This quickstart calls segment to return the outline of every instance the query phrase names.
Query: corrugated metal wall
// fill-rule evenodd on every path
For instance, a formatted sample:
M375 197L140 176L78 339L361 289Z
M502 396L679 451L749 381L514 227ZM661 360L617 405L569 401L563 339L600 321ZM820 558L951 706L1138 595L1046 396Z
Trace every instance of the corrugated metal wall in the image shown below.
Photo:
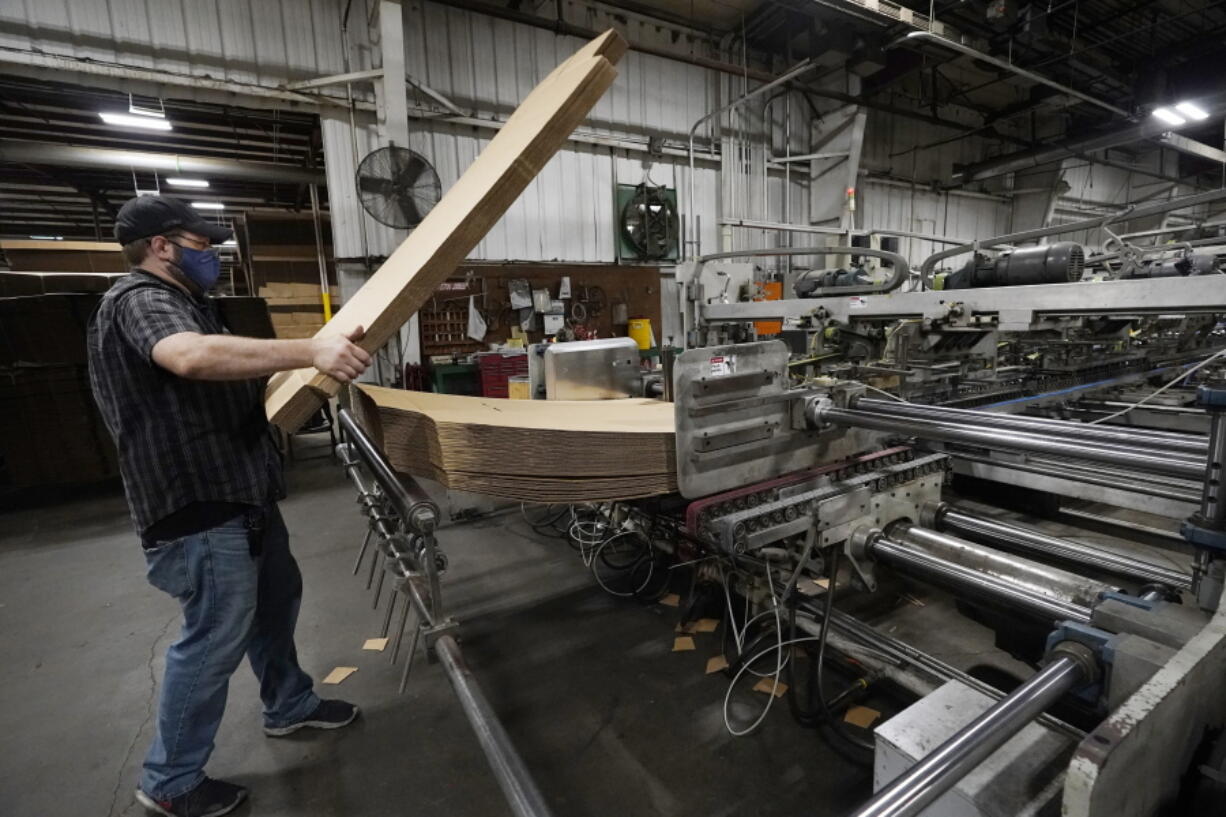
M296 79L341 71L342 62L339 23L342 4L336 0L6 0L0 4L0 46L179 73L274 86Z
M647 155L605 147L569 143L548 164L473 252L473 258L507 260L609 262L616 260L614 185L644 182L677 188L681 211L690 212L688 163L675 157L643 163ZM405 4L406 69L408 73L463 107L481 114L509 114L546 74L583 44L583 40L427 2ZM620 61L617 81L596 106L583 129L612 137L682 136L709 107L715 90L710 71L631 51ZM497 132L420 118L410 121L410 147L430 159L446 191ZM333 202L353 202L353 162L347 115L337 114L324 128L324 148ZM713 215L702 220L704 247L716 244L717 170L711 163L698 163L694 188L700 211ZM339 258L362 255L359 219L337 212L334 225L335 247ZM368 253L385 256L395 245L394 234L366 217ZM376 145L374 125L359 128L359 158Z

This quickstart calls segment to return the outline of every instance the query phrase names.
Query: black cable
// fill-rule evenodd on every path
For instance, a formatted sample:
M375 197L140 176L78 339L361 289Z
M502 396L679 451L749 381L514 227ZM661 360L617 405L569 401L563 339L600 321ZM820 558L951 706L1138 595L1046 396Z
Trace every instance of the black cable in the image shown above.
M829 703L826 698L823 681L824 663L829 631L831 627L833 605L837 580L840 555L840 549L836 547L832 550L829 583L826 593L817 659L817 698L826 723L834 733L853 746L871 753L876 749L873 742L864 740L848 731L841 722L833 716ZM867 759L843 753L857 763L872 763L872 755ZM829 739L827 732L823 731L829 745L837 750L842 749Z
M807 687L808 708L803 707L799 701L798 688L796 683L795 660L789 662L786 668L787 696L789 710L796 722L805 727L815 728L821 724L822 718L813 705L816 686L816 662L810 657L808 664L809 669ZM788 606L789 627L788 640L793 642L797 639L796 610L795 604Z

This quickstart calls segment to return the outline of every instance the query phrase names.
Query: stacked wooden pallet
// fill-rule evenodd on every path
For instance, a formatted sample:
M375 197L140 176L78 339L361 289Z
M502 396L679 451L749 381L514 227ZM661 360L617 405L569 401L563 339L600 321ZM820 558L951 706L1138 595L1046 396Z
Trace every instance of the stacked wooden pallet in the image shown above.
M440 482L449 488L528 501L569 502L636 498L676 491L673 404L661 401L638 399L595 401L523 401L414 392L363 385L362 422L378 438L395 469Z
M418 311L493 226L586 116L617 76L614 65L626 51L626 41L611 29L586 45L547 76L521 104L477 158L410 235L319 333L347 334L362 326L366 331L360 345L372 352L385 344ZM338 392L340 384L312 368L280 373L270 380L265 406L269 419L285 430L293 432L322 405L324 400Z
M277 338L310 338L321 330L324 324L321 290L319 284L295 283L274 283L259 287L258 293L268 304L269 312ZM334 299L333 310L340 306Z

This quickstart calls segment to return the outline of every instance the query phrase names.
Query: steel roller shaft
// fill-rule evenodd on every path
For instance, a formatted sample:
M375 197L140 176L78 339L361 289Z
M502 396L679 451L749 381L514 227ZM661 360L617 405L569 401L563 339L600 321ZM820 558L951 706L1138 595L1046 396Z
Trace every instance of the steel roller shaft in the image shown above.
M1204 474L1204 461L1173 454L1164 455L1118 446L1077 442L1031 433L1000 429L971 427L947 421L911 418L852 409L842 409L829 406L815 406L810 415L818 426L828 423L863 428L945 442L958 443L987 448L1046 454L1123 466L1176 477L1199 480Z
M1083 543L1065 540L1030 528L981 517L943 504L926 510L931 516L931 525L938 530L957 533L978 541L1033 553L1043 554L1067 561L1094 567L1122 576L1145 582L1154 582L1178 589L1191 589L1191 576L1187 573Z
M965 727L881 790L851 817L914 817L961 780L1023 728L1086 678L1086 669L1082 662L1062 654L1038 673Z
M1097 603L1103 593L1115 591L1119 588L1058 568L978 544L944 533L905 523L896 523L887 528L887 537L930 555L1017 585L1035 594L1064 603L1070 602L1088 608Z
M1039 619L1051 622L1069 620L1085 623L1090 622L1091 612L1089 607L1039 592L1020 583L983 572L924 552L909 544L895 540L879 531L872 531L862 534L865 555L934 581L991 601L1003 602Z
M859 398L852 403L852 408L864 411L923 419L962 421L971 425L1007 429L1112 445L1138 446L1164 452L1175 452L1203 457L1208 449L1208 442L1204 437L1166 432L1152 432L1142 429L1123 429L1075 422L945 407L914 404L865 398Z

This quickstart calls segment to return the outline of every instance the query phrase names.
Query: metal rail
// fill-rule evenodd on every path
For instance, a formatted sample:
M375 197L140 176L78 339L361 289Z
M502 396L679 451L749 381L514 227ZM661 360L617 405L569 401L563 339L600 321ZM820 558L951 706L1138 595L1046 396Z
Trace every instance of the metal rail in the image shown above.
M459 646L451 635L445 633L434 638L432 646L443 667L511 810L518 817L553 817L551 811L477 681L465 664ZM370 472L402 521L410 528L425 534L427 544L423 567L431 580L430 599L424 599L410 576L405 578L404 587L409 599L427 630L427 647L431 646L429 629L436 626L439 597L431 536L439 518L439 509L411 477L397 475L375 444L346 409L338 411L339 421L361 462Z
M548 817L552 813L493 709L482 692L479 685L464 661L459 647L450 635L443 635L436 641L434 649L444 669L512 811L520 817Z
M828 423L865 428L938 441L967 444L986 448L1038 453L1111 464L1170 476L1196 480L1203 476L1204 464L1180 455L1161 455L1124 447L1054 438L1033 433L990 428L977 428L946 421L910 418L855 409L843 409L817 405L811 413L818 426Z
M1208 439L1192 435L1169 432L1152 432L1146 429L1123 429L1076 422L940 406L933 406L860 397L851 404L852 408L906 417L955 421L963 420L970 424L1115 445L1136 446L1166 452L1176 452L1204 457L1208 450Z
M1071 657L1061 656L935 749L923 759L879 791L862 807L851 817L914 817L956 784L1051 705L1082 682L1086 674L1083 664Z
M1096 568L1118 575L1146 582L1154 582L1178 589L1191 589L1191 578L1189 574L1150 562L1122 555L1088 544L1061 539L1034 529L973 515L943 503L922 509L926 524L939 530L954 532L982 542L1049 556L1066 561Z
M1200 498L1198 486L1185 482L1170 480L1164 485L1159 478L1141 472L1093 467L1089 464L1078 464L1070 462L1059 462L1040 457L1034 457L1025 462L1011 462L959 451L953 454L958 460L989 465L1001 468L1140 494L1176 502L1195 504Z

